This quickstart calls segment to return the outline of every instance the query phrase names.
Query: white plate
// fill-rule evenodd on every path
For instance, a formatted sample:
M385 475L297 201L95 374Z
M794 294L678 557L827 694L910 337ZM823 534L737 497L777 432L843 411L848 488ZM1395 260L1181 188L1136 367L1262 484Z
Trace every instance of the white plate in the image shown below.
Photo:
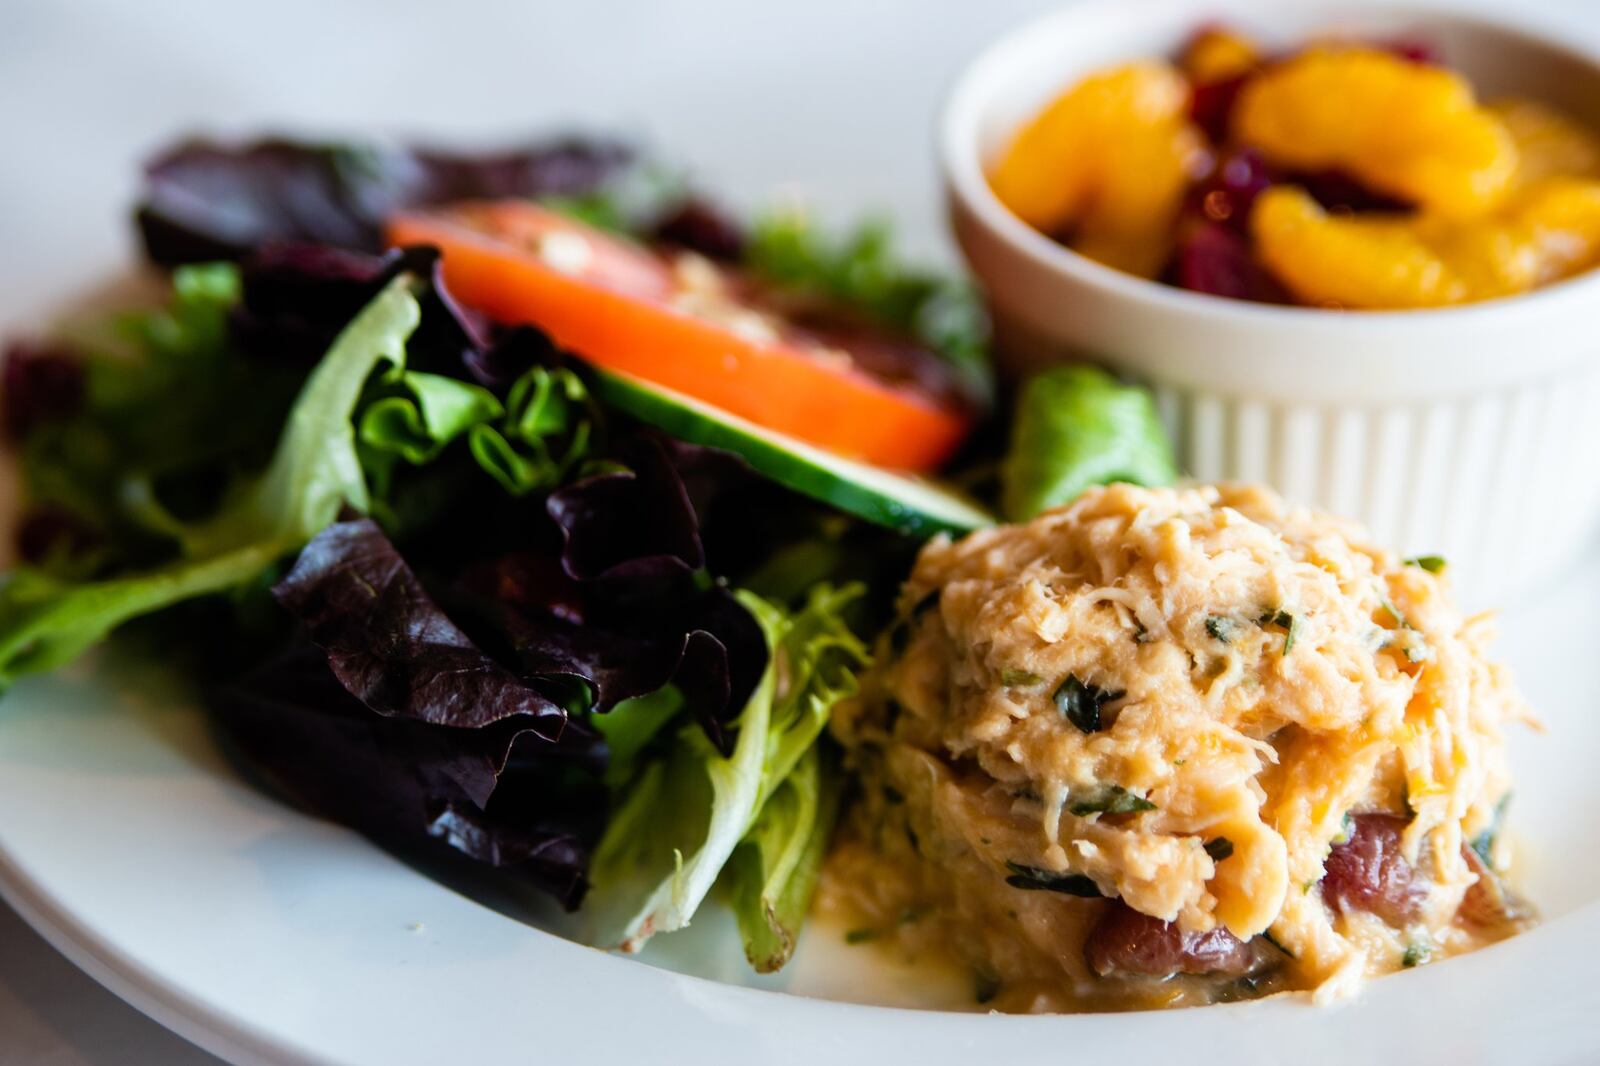
M1592 845L1600 820L1600 784L1592 754L1600 749L1600 665L1591 648L1600 623L1600 560L1555 593L1508 616L1503 646L1550 725L1549 734L1514 738L1519 790L1511 824L1525 853L1525 884L1550 920L1525 936L1465 957L1380 980L1355 1001L1322 1011L1294 999L1157 1014L1024 1018L828 1003L818 996L905 1003L949 1001L953 990L883 966L873 949L844 947L838 930L812 929L792 970L759 983L748 976L725 917L709 916L688 933L661 939L652 965L583 948L476 902L342 830L295 814L240 780L213 745L197 708L157 665L110 657L12 689L0 719L0 893L63 952L132 1003L207 1048L241 1061L396 1064L536 1058L545 1062L691 1060L705 1066L916 1062L927 1065L1028 1061L1057 1048L1084 1062L1137 1049L1142 1059L1260 1063L1334 1063L1380 1059L1413 1065L1592 1061L1600 1052L1600 986L1590 975L1600 942L1600 859Z
M1600 618L1600 562L1552 595L1509 616L1503 648L1551 726L1549 737L1516 737L1519 790L1512 823L1528 847L1527 886L1552 920L1529 935L1474 955L1379 981L1358 1001L1325 1012L1287 1001L1148 1015L1018 1018L906 1011L819 1001L817 995L904 1002L940 993L813 929L794 967L759 991L705 979L747 980L741 956L715 917L657 945L650 961L704 976L687 975L578 947L472 901L343 831L293 814L239 780L215 751L191 702L153 667L108 661L16 687L0 707L0 893L72 959L137 1006L208 1048L242 1062L410 1063L683 1061L708 1066L943 1064L1138 1061L1456 1064L1600 1061L1600 986L1589 974L1600 947L1600 786L1600 659L1591 648ZM940 87L979 44L1057 0L991 0L930 11L924 0L822 0L780 5L698 0L674 4L457 2L398 11L391 3L288 0L253 6L186 0L163 2L5 0L0 9L0 138L14 161L0 169L0 322L19 326L83 279L102 275L126 245L125 206L139 153L178 127L428 130L457 138L496 137L569 119L645 130L702 168L708 182L755 200L771 188L800 188L830 216L889 206L921 249L940 247L928 138Z

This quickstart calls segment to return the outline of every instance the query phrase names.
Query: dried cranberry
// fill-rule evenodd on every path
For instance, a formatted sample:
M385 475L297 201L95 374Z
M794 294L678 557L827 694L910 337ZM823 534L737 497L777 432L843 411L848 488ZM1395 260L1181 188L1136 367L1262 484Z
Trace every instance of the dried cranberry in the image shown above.
M1224 223L1244 233L1254 200L1273 183L1274 177L1261 155L1255 149L1243 148L1228 153L1220 157L1207 178L1194 186L1187 195L1184 207L1185 214L1218 223Z
M1349 172L1337 168L1295 175L1292 180L1301 186L1329 212L1341 214L1362 213L1397 213L1412 210L1412 204L1373 190L1363 184Z
M1177 974L1241 976L1259 967L1261 961L1256 949L1220 926L1204 933L1183 931L1179 926L1134 910L1120 900L1113 900L1087 938L1085 949L1089 965L1103 977L1115 973L1140 976L1165 977Z
M1190 104L1190 117L1216 145L1227 141L1234 106L1242 89L1252 75L1247 72L1218 80L1195 85L1192 90Z
M69 418L81 409L85 394L84 365L74 353L59 347L43 343L13 342L6 351L3 370L0 374L5 430L12 439L20 440L41 423Z
M1422 38L1412 37L1402 37L1383 42L1382 47L1393 54L1408 61L1425 65L1441 65L1441 58L1437 43Z
M1371 913L1392 925L1401 926L1415 918L1426 895L1426 889L1415 870L1402 854L1401 839L1408 822L1405 818L1386 814L1360 814L1352 817L1349 839L1333 847L1326 861L1322 887L1323 900L1337 913L1357 911Z
M1182 288L1224 297L1267 303L1288 303L1288 296L1284 289L1256 259L1247 241L1225 225L1214 222L1195 222L1184 227L1178 241L1172 274L1173 283Z

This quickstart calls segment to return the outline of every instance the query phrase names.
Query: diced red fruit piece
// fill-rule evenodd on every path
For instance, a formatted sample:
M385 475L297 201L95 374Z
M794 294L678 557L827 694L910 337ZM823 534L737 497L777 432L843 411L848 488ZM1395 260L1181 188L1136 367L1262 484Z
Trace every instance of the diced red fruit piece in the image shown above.
M1227 226L1216 222L1200 221L1186 226L1179 238L1171 280L1181 288L1213 295L1256 302L1281 304L1289 302L1287 292L1256 259L1246 239Z
M1427 65L1440 65L1441 57L1436 42L1416 37L1403 37L1384 42L1383 47L1399 57L1415 63Z
M1088 963L1101 977L1116 974L1135 976L1166 977L1176 974L1242 976L1259 967L1259 955L1250 943L1242 941L1221 926L1204 933L1184 931L1178 925L1138 912L1119 900L1112 900L1086 940L1085 950Z
M29 342L13 342L6 351L0 378L0 410L3 414L5 431L14 440L20 440L38 425L71 417L81 409L85 393L84 369L80 360L71 352L53 345Z
M1327 211L1340 214L1361 213L1400 213L1412 210L1414 206L1406 201L1373 191L1348 172L1336 168L1313 173L1295 175L1285 180L1300 185Z
M1225 223L1242 233L1246 232L1250 209L1258 195L1273 183L1274 177L1261 155L1253 149L1243 148L1228 153L1220 157L1207 178L1193 187L1186 199L1184 210L1186 214L1217 223Z
M1360 814L1352 816L1349 840L1333 846L1325 864L1322 891L1324 902L1337 913L1364 912L1373 914L1394 926L1403 926L1416 917L1426 896L1426 888L1414 869L1402 854L1401 839L1408 822L1406 818L1385 814Z
M1208 137L1215 145L1227 142L1233 108L1241 90L1250 77L1250 72L1211 82L1193 85L1190 100L1190 118Z

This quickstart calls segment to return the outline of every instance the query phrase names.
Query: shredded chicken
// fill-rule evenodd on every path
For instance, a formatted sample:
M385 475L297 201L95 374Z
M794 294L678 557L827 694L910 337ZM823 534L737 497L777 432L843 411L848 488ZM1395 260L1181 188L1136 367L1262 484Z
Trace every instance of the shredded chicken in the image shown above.
M825 895L889 922L888 909L919 914L919 921L892 923L902 944L944 944L1013 993L1002 1005L1027 1011L1205 1001L1286 988L1348 987L1350 973L1377 974L1473 947L1511 928L1456 920L1467 889L1505 867L1505 843L1495 845L1494 869L1475 870L1466 845L1492 839L1509 785L1501 734L1504 723L1530 717L1501 668L1484 658L1489 625L1458 614L1443 577L1368 545L1359 528L1285 502L1264 488L1234 486L1145 489L1116 484L1031 521L928 545L904 588L901 617L860 697L833 725L864 779L866 795L832 869ZM1148 925L1173 945L1202 944L1231 964L1208 975L1201 962L1176 956L1170 973L1187 975L1156 986L1150 944L1120 973L1105 949L1089 965L1084 946L1111 904L1160 921L1122 924L1109 945ZM1353 904L1382 899L1383 887L1350 882L1370 868L1399 885L1403 863L1406 907ZM1338 907L1322 891L1331 851L1362 847L1339 855ZM1392 815L1352 843L1350 814ZM1374 860L1373 832L1392 823L1395 846ZM1252 944L1253 976L1239 986L1243 944ZM861 883L886 876L900 891Z

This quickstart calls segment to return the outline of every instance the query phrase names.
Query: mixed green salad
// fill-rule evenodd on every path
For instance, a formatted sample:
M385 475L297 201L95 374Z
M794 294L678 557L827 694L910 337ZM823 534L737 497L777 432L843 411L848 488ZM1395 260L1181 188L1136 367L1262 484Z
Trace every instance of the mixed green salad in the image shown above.
M714 892L734 907L752 966L772 971L792 954L846 784L823 729L834 706L850 697L920 542L1056 506L1100 480L1168 481L1173 464L1148 396L1087 367L1052 372L997 403L981 306L965 286L897 264L881 225L829 239L790 211L743 226L625 146L571 139L488 156L285 142L179 144L149 165L137 218L147 256L170 280L164 305L77 320L7 351L0 402L26 486L15 568L0 586L0 683L59 668L114 632L192 676L231 751L287 798L393 846L467 856L591 913L597 943L629 947L683 926Z

